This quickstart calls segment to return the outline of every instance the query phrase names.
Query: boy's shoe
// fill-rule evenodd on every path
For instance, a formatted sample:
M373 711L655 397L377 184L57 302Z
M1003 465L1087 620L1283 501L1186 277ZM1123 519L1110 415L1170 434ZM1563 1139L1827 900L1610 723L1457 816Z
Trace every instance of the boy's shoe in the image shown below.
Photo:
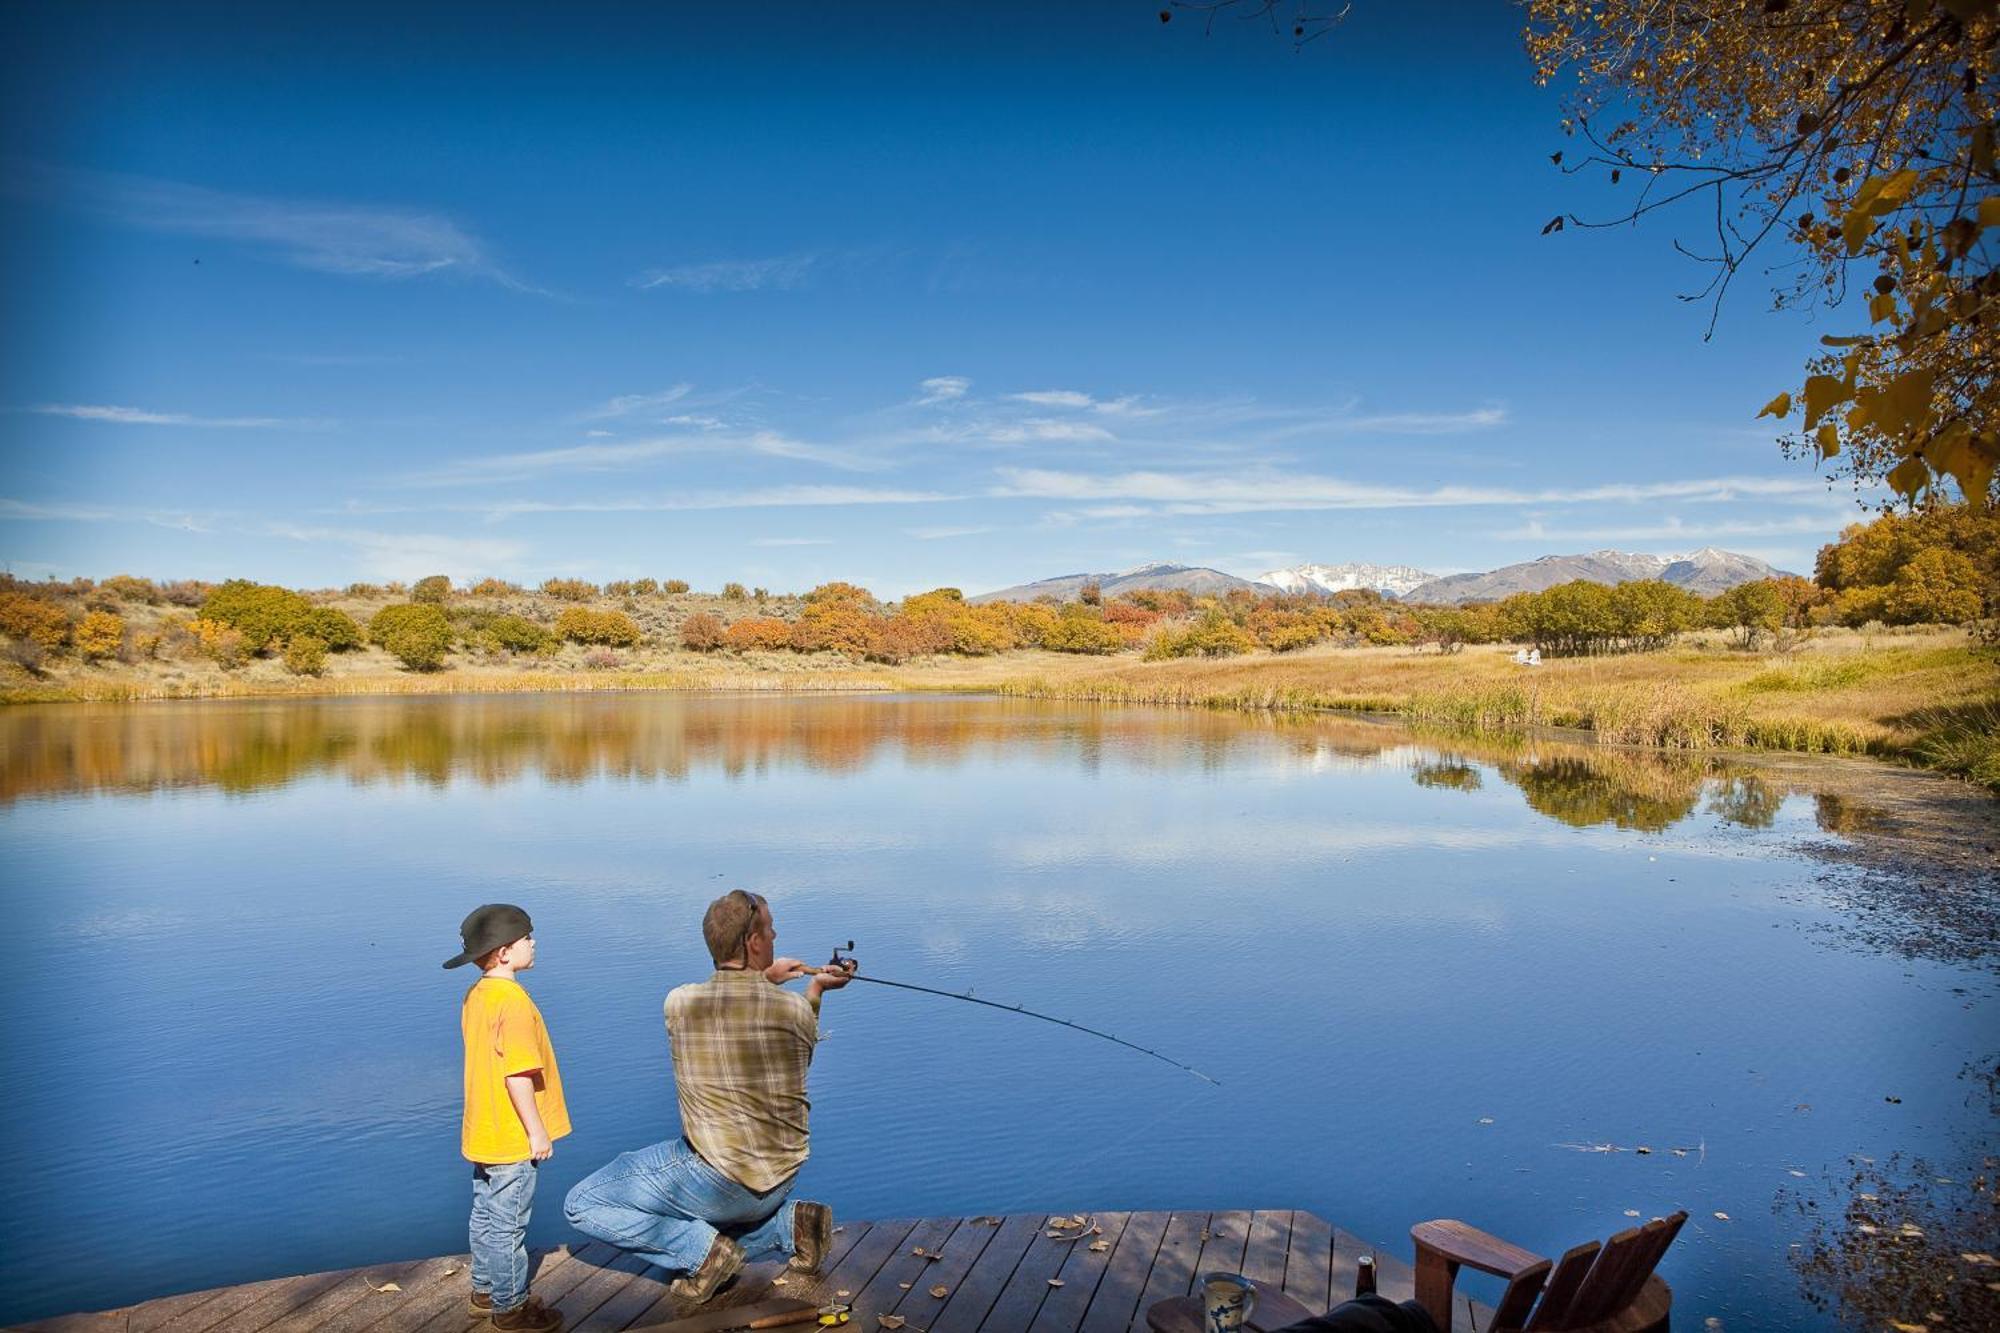
M696 1270L670 1284L669 1291L675 1298L695 1303L704 1303L741 1270L745 1262L744 1252L736 1242L724 1235L717 1235L702 1263Z
M538 1297L531 1295L522 1304L510 1310L491 1314L491 1328L497 1333L559 1333L563 1326L563 1319L556 1311L545 1306Z
M794 1251L788 1262L791 1269L805 1273L818 1273L831 1248L834 1226L830 1205L801 1200L794 1207Z
M476 1319L489 1318L493 1313L493 1305L490 1293L474 1291L469 1294L467 1309L469 1316Z

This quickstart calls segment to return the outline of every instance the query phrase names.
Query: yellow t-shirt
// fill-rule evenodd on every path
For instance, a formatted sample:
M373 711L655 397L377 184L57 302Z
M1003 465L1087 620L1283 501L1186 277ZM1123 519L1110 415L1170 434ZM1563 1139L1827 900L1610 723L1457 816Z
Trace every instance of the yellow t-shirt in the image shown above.
M468 990L462 1008L462 1028L465 1048L462 1153L469 1161L489 1165L516 1163L531 1157L528 1134L507 1093L504 1079L510 1074L535 1073L535 1101L546 1132L552 1141L571 1132L554 1053L541 1014L521 984L509 978L483 977Z

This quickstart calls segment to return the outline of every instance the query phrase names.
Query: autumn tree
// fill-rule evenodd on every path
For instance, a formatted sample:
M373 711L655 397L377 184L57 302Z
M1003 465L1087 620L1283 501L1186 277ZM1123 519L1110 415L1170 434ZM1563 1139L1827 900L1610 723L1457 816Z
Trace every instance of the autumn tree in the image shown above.
M1860 485L1885 480L1902 497L1937 496L1947 475L1974 502L1994 497L2000 454L2000 270L1995 266L2000 209L1995 117L2000 91L2000 0L1741 0L1732 4L1665 4L1655 0L1529 0L1526 42L1538 82L1569 82L1562 129L1584 141L1581 153L1554 154L1564 171L1591 173L1633 194L1629 206L1604 219L1556 218L1547 227L1625 224L1679 204L1699 209L1707 239L1697 247L1676 245L1708 266L1709 282L1686 299L1720 301L1735 277L1751 264L1780 275L1779 306L1829 308L1846 318L1851 287L1863 286L1867 327L1824 336L1797 390L1779 394L1763 411L1788 423L1785 452L1822 459Z

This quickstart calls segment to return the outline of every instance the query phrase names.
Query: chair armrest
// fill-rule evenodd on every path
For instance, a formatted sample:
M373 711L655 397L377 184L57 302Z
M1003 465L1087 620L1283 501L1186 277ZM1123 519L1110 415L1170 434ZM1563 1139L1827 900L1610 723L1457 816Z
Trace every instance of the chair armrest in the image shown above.
M1442 1333L1451 1333L1453 1289L1459 1267L1466 1266L1507 1279L1509 1285L1495 1316L1496 1326L1518 1327L1524 1321L1551 1268L1550 1261L1457 1220L1443 1219L1417 1224L1411 1232L1416 1251L1415 1296Z
M1538 1265L1547 1265L1549 1260L1460 1221L1441 1219L1418 1224L1412 1228L1412 1238L1420 1256L1427 1249L1434 1250L1453 1263L1511 1280Z

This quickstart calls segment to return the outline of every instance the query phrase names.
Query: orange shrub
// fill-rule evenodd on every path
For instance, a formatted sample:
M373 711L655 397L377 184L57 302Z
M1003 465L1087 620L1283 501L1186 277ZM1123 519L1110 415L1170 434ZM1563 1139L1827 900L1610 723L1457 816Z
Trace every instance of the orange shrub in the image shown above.
M225 669L233 669L242 665L248 655L246 640L242 632L221 621L198 617L187 627L193 635L201 653Z
M57 651L69 640L70 623L66 614L52 603L16 592L0 592L0 631L13 638L30 640L45 651Z
M560 600L579 602L592 600L599 594L596 586L584 580L567 578L549 578L540 587L540 592Z
M755 617L736 621L729 625L724 634L724 645L734 651L786 649L791 646L792 626L784 620L775 618Z
M856 656L865 656L874 640L876 618L849 600L829 600L809 605L792 628L791 645L802 652L836 651Z
M722 622L713 614L703 612L688 616L681 626L680 635L682 645L687 649L698 652L709 652L723 647L726 642L726 633Z

